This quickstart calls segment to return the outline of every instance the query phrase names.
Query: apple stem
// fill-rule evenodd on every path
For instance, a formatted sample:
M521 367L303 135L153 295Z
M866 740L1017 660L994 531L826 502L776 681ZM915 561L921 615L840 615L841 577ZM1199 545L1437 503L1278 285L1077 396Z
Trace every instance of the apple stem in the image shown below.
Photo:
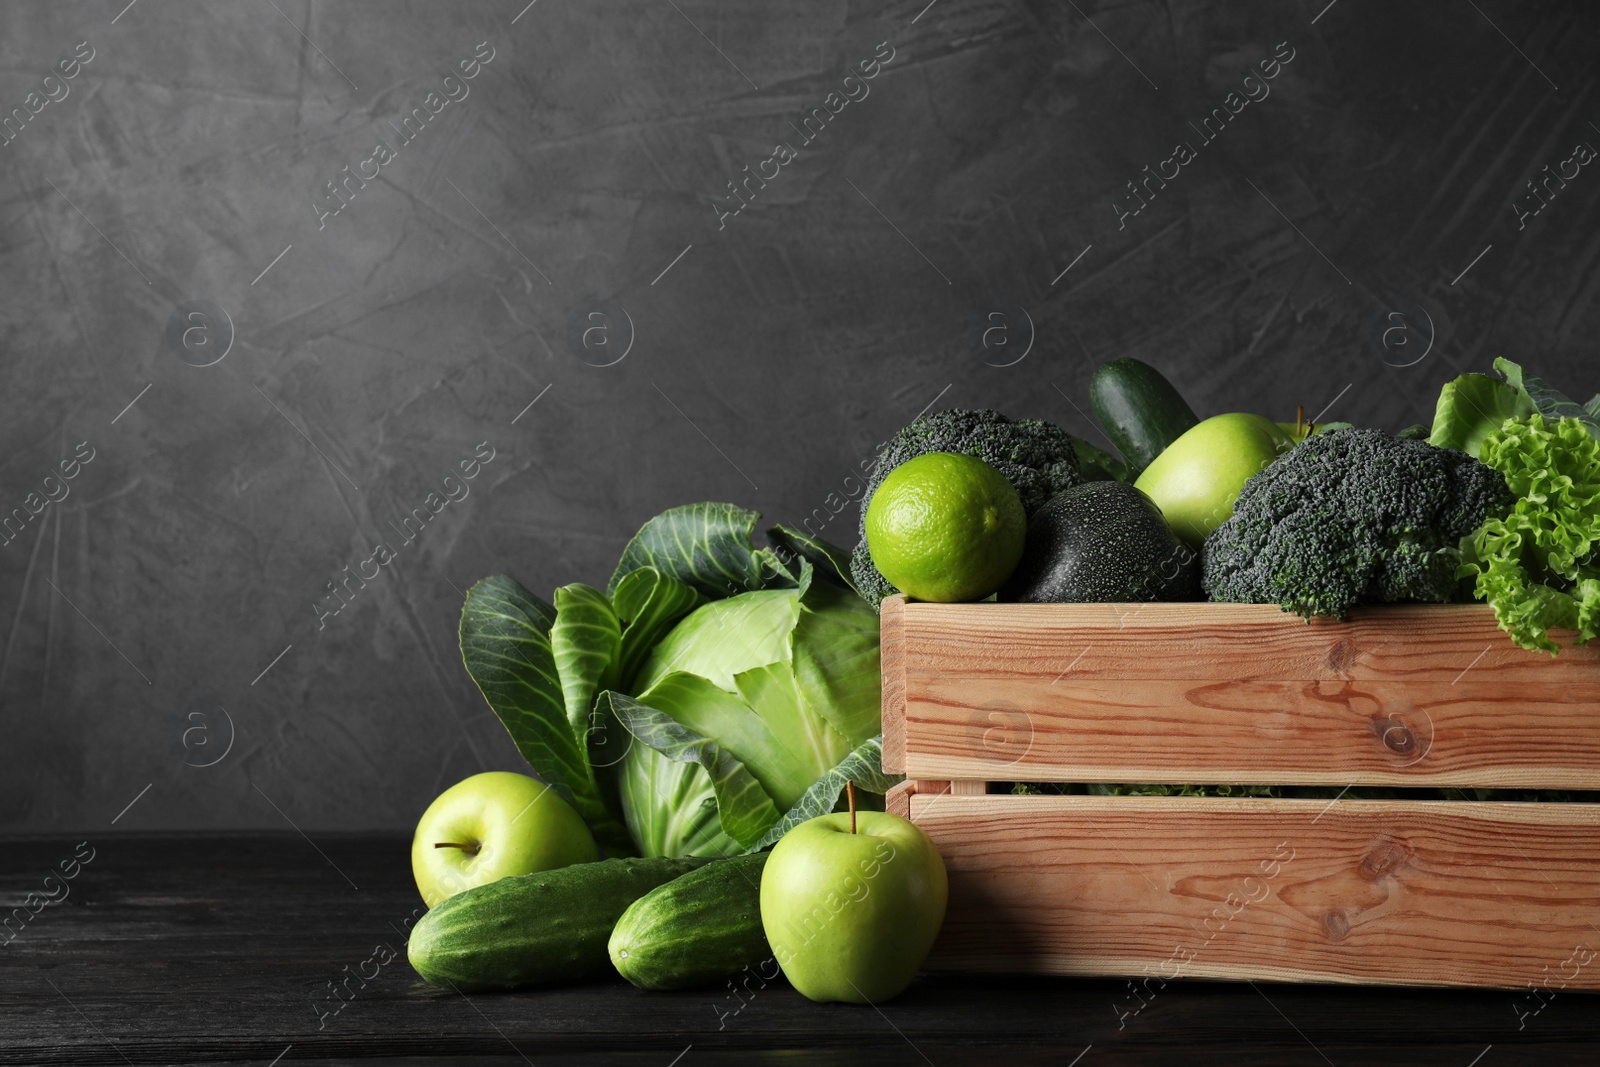
M1299 437L1301 428L1304 422L1304 406L1302 404L1297 406L1296 436Z
M850 818L850 830L851 834L857 834L856 815L855 790L853 780L847 780L847 793Z
M434 844L434 848L455 848L460 849L472 855L476 855L479 850L479 846L452 842L440 842Z

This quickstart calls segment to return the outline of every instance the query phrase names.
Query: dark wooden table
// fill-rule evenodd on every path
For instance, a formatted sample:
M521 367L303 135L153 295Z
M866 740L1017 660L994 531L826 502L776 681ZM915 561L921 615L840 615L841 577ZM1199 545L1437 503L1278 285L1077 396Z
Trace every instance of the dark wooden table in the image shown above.
M404 929L420 910L401 838L294 836L117 836L89 840L94 857L69 884L67 900L41 909L0 952L0 1064L351 1064L550 1065L608 1063L693 1067L709 1064L1080 1064L1414 1065L1593 1064L1600 1061L1600 996L1562 991L1520 1023L1514 1005L1532 1002L1507 991L1435 991L1195 982L1172 983L1131 1016L1126 984L1113 980L927 976L883 1008L811 1004L779 981L736 1000L726 988L672 994L644 993L618 981L572 988L467 997L423 985L404 960ZM0 846L0 904L9 913L76 849L77 839L30 838ZM348 1002L333 1001L328 984L353 974L370 976Z

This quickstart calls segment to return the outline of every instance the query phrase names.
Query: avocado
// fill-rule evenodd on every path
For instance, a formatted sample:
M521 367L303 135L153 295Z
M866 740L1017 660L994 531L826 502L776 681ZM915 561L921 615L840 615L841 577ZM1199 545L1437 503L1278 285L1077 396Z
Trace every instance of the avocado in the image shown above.
M1095 480L1057 493L1030 518L1022 558L998 596L1001 601L1044 603L1070 603L1202 600L1200 557L1171 530L1157 505L1142 491L1127 483Z

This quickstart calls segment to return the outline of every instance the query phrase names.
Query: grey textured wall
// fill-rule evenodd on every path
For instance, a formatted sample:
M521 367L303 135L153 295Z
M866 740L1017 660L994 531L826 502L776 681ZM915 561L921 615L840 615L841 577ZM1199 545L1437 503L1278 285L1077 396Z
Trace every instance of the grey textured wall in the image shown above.
M1204 414L1245 408L1291 419L1295 408L1390 428L1428 419L1442 380L1506 353L1583 396L1595 391L1600 175L1584 165L1535 217L1524 182L1599 139L1592 4L1323 1L785 3L622 0L423 4L36 0L0 12L0 109L22 109L0 150L1 510L44 505L0 550L0 829L304 828L408 827L436 790L469 773L521 762L461 668L453 637L461 591L479 576L507 570L534 590L605 578L630 533L663 507L701 499L731 499L793 524L823 507L878 441L932 403L1047 417L1099 440L1079 409L1098 361L1131 354L1164 368ZM337 616L326 586L382 539L396 554ZM746 167L773 176L736 216L718 207ZM407 544L393 527L431 502L439 513ZM479 450L486 462L446 500L444 479ZM801 118L831 103L839 111L806 143ZM1208 141L1200 120L1229 104L1239 113ZM822 531L848 544L853 507ZM1264 83L1243 80L1276 54L1287 58ZM353 172L343 208L324 184Z

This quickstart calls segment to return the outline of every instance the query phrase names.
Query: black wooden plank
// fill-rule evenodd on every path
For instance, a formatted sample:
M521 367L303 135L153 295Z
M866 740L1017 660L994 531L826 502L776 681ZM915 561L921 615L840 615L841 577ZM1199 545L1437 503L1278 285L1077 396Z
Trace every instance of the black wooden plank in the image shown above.
M811 1004L780 982L753 992L737 1014L726 989L650 994L618 982L466 998L426 986L408 969L398 928L417 907L405 839L318 835L315 844L292 835L123 837L91 842L96 857L77 875L66 902L41 910L1 952L8 954L0 997L0 1064L114 1064L287 1063L637 1064L784 1063L1068 1063L1195 1064L1197 1050L1231 1063L1469 1063L1482 1053L1481 1067L1538 1057L1541 1063L1591 1062L1600 1041L1600 997L1562 992L1518 1031L1515 994L1189 982L1169 985L1138 1015L1119 1019L1114 1004L1127 1002L1124 984L1110 980L926 977L883 1008ZM6 841L0 903L13 908L58 860L71 856L76 840L51 838ZM400 953L339 1012L319 1019L314 1003L347 964L354 969L382 942Z

